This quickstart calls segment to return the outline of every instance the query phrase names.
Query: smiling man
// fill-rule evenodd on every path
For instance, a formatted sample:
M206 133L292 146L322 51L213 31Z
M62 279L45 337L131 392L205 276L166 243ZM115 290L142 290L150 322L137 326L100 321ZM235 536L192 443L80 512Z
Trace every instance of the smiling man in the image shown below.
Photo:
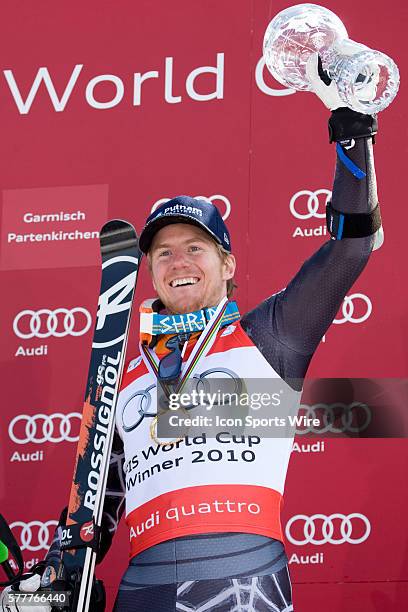
M180 391L187 383L204 381L215 371L237 383L245 379L270 379L291 390L299 402L302 382L314 353L348 291L365 267L373 247L382 243L373 157L373 137L377 130L376 119L341 107L335 84L322 85L315 56L310 75L316 93L333 112L329 121L330 141L337 143L337 162L331 202L327 208L328 229L332 237L304 264L286 288L268 297L252 311L241 315L235 302L231 301L235 264L229 232L216 206L184 195L163 204L149 216L140 237L140 248L146 254L156 297L141 304L140 354L128 364L118 401L115 436L104 509L99 562L107 552L126 503L126 521L129 528L130 563L121 581L114 612L154 612L193 611L242 612L293 611L292 596L280 514L286 473L292 446L291 437L234 436L227 431L215 438L187 435L170 441L159 439L158 422L163 410L157 408L158 396ZM45 563L59 567L59 542L55 539Z
M329 124L332 141L340 141L332 199L327 211L328 228L332 236L302 267L285 289L273 295L242 317L231 298L235 265L229 232L216 206L183 195L163 204L148 217L139 244L146 255L157 298L142 304L140 356L130 362L122 384L117 413L117 450L124 446L124 468L126 476L126 519L130 534L131 562L121 582L115 610L189 611L293 611L290 581L280 518L284 482L292 444L291 438L266 438L253 440L248 436L185 436L173 441L158 439L157 391L179 391L188 379L204 380L208 372L221 372L236 379L263 378L283 380L299 399L303 379L315 351L347 293L363 269L374 246L382 241L373 161L372 138L376 130L376 119L341 108L333 112Z
M280 517L283 490L292 444L292 438L265 438L254 441L249 436L214 438L187 435L171 442L158 439L157 427L161 412L157 408L158 388L161 393L179 392L190 379L202 380L213 371L238 379L273 378L290 387L299 402L302 382L313 355L347 293L366 265L372 249L381 245L382 236L373 159L373 137L377 129L376 118L341 107L335 83L324 85L318 74L318 56L310 61L309 74L318 95L333 112L329 121L330 142L337 142L337 162L331 202L327 208L327 222L331 238L306 262L285 289L269 297L250 312L242 315L231 298L235 265L229 232L216 206L183 195L163 204L148 217L140 238L141 249L146 253L156 298L142 304L140 356L130 362L122 384L117 413L117 453L123 448L126 485L126 518L130 535L130 564L122 580L114 611L148 610L154 612L188 611L293 611L290 580ZM115 497L106 500L115 506Z
M226 294L227 281L233 278L236 265L234 256L223 248L221 242L202 222L187 215L171 215L172 220L179 219L179 224L172 223L159 230L154 236L150 245L153 226L147 225L144 235L142 235L141 248L148 252L148 260L154 289L169 312L182 314L198 310L210 306L217 306ZM219 221L219 212L210 205L194 201L195 206L190 208ZM168 219L166 211L171 207L163 205L164 217L152 215L151 224L154 220L160 227ZM177 202L186 202L186 210L192 198L177 198Z

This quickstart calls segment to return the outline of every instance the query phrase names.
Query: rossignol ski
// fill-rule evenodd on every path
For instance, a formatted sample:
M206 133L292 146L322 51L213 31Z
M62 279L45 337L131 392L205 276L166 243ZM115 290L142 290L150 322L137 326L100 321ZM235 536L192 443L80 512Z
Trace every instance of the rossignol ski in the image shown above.
M115 423L115 410L124 363L134 291L141 257L137 235L132 225L122 220L113 220L104 225L100 234L102 265L102 276L83 412L68 510L66 525L59 528L62 561L56 582L68 584L71 595L69 608L71 612L85 612L89 609L99 537ZM92 604L92 610L104 609L104 601Z

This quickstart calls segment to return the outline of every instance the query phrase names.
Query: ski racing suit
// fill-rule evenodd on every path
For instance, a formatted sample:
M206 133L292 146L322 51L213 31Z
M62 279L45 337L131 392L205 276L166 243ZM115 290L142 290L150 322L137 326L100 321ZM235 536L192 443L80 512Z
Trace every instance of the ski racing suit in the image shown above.
M255 451L256 460L252 462L235 461L197 462L200 453L209 449L187 440L163 447L155 443L149 433L150 420L147 416L130 431L124 431L123 410L130 397L142 393L155 393L156 383L141 356L131 362L125 371L117 409L117 426L111 458L104 510L100 562L107 552L126 504L126 518L130 531L131 561L122 579L114 608L115 612L148 612L195 611L239 612L279 610L288 612L293 609L287 557L285 552L279 514L292 439L263 439ZM304 378L313 354L334 318L345 296L366 265L374 243L372 236L327 241L306 261L285 289L269 297L231 326L219 330L214 344L199 366L201 372L221 365L244 377L272 377L287 381ZM343 213L368 213L378 204L372 137L359 137L347 152L348 156L366 175L358 180L338 157L332 194L332 207ZM183 505L185 515L175 520L159 520L171 506L175 516ZM226 436L217 447L224 455L232 446ZM48 560L58 555L58 542L56 538L47 556ZM160 354L166 339L160 338L155 350ZM249 450L248 441L244 440L236 449ZM228 510L240 508L240 512L224 511L227 497L230 503ZM196 339L192 338L189 343L186 358Z

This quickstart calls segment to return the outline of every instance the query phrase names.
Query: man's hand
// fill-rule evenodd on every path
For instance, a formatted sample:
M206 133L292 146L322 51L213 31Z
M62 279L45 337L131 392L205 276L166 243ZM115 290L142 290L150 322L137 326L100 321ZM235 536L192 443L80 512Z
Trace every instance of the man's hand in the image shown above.
M329 78L323 70L320 57L317 52L310 55L310 56L306 64L306 74L311 85L313 91L322 101L328 109L332 111L345 106L339 95L336 83Z
M337 85L334 81L331 81L328 75L323 69L318 53L313 53L309 58L306 64L306 73L309 81L312 87L312 91L320 98L328 109L332 111L346 106L339 95ZM371 102L375 100L380 73L379 65L370 65L371 75L369 79L362 78L361 82L357 82L355 86L358 91L358 96L361 101ZM341 57L352 56L367 50L365 46L350 40L345 39L334 42L333 48Z

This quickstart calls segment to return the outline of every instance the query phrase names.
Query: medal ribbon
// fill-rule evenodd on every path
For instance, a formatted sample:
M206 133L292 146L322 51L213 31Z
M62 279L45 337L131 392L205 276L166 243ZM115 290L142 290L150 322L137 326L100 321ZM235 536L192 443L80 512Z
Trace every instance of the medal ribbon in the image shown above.
M228 302L226 296L215 310L195 346L183 370L180 380L174 389L174 393L180 393L184 387L188 379L194 372L200 359L207 354L214 342L218 331L223 322L224 314L227 308ZM146 365L151 373L153 373L160 383L168 398L170 392L169 386L158 377L159 365L159 360L152 350L140 343L141 356L144 360Z
M204 330L208 322L216 311L216 307L199 310L185 314L168 314L164 315L154 312L147 312L142 310L140 316L140 333L152 336L166 334L191 333ZM238 308L236 302L228 302L224 315L222 324L225 325L232 323L240 317Z

